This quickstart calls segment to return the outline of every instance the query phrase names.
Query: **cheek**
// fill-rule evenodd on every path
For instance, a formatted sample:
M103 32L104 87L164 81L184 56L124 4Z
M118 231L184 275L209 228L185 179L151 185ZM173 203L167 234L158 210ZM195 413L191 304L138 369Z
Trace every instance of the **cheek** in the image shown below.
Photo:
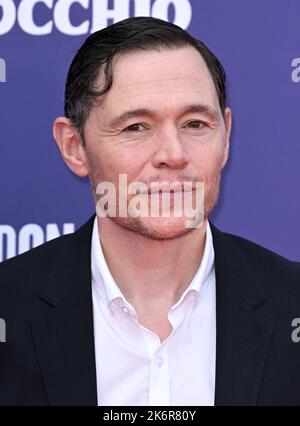
M218 175L221 171L224 152L223 149L213 149L202 149L195 151L191 154L191 160L203 179L209 179L210 177Z
M143 166L143 164L140 164L139 159L135 156L134 152L129 152L129 150L122 150L122 152L108 153L102 153L102 155L94 156L92 161L91 176L93 176L93 181L95 182L106 181L113 182L117 187L119 182L119 174L126 174L127 182L129 183L135 180Z
M139 176L141 172L149 162L151 158L151 150L147 146L140 144L133 144L130 146L125 147L122 149L111 158L111 166L119 173L126 173L128 177L128 182L135 180Z

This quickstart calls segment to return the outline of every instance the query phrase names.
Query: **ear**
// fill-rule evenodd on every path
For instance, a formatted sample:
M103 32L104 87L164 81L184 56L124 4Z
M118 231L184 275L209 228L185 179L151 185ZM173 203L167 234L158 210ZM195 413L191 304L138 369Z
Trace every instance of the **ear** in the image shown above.
M77 129L73 126L68 118L64 117L57 117L53 124L53 135L56 142L58 146L63 159L69 168L77 175L81 177L84 177L88 175L88 170L86 158L85 151L82 140Z
M229 154L230 140L231 130L232 120L232 116L231 109L228 107L226 107L225 112L225 126L226 134L225 145L222 163L222 167L223 169L226 164L228 159Z

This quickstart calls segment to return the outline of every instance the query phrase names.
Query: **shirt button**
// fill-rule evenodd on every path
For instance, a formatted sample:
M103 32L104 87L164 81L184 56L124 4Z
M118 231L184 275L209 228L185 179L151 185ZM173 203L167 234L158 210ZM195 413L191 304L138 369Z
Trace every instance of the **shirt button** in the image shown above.
M128 314L129 313L129 309L125 306L122 306L121 309L124 314Z
M155 363L157 367L161 367L163 365L164 361L163 357L162 356L158 356L157 358L156 356Z

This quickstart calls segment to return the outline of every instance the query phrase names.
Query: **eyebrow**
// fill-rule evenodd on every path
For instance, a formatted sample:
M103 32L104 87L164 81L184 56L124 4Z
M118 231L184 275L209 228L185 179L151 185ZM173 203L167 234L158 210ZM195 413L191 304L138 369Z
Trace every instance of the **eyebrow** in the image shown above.
M213 122L217 122L219 119L219 114L217 110L210 106L206 104L192 104L194 105L189 105L185 107L180 111L180 115L184 115L190 113L199 113L207 116L207 118ZM118 116L112 119L111 123L110 123L113 127L117 127L126 121L132 118L136 118L144 116L154 117L158 114L153 111L145 108L140 108L132 110L126 111Z

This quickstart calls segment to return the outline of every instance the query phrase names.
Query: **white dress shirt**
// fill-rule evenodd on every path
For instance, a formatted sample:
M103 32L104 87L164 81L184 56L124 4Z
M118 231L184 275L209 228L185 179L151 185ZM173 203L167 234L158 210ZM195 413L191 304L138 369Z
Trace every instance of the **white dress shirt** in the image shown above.
M215 278L213 242L209 222L207 226L205 247L200 266L189 286L167 314L173 329L170 335L162 342L157 334L140 324L135 309L125 298L111 275L101 247L96 216L93 229L91 253L93 311L98 401L98 405L122 405L126 406L171 405L214 405L215 381L216 333Z

